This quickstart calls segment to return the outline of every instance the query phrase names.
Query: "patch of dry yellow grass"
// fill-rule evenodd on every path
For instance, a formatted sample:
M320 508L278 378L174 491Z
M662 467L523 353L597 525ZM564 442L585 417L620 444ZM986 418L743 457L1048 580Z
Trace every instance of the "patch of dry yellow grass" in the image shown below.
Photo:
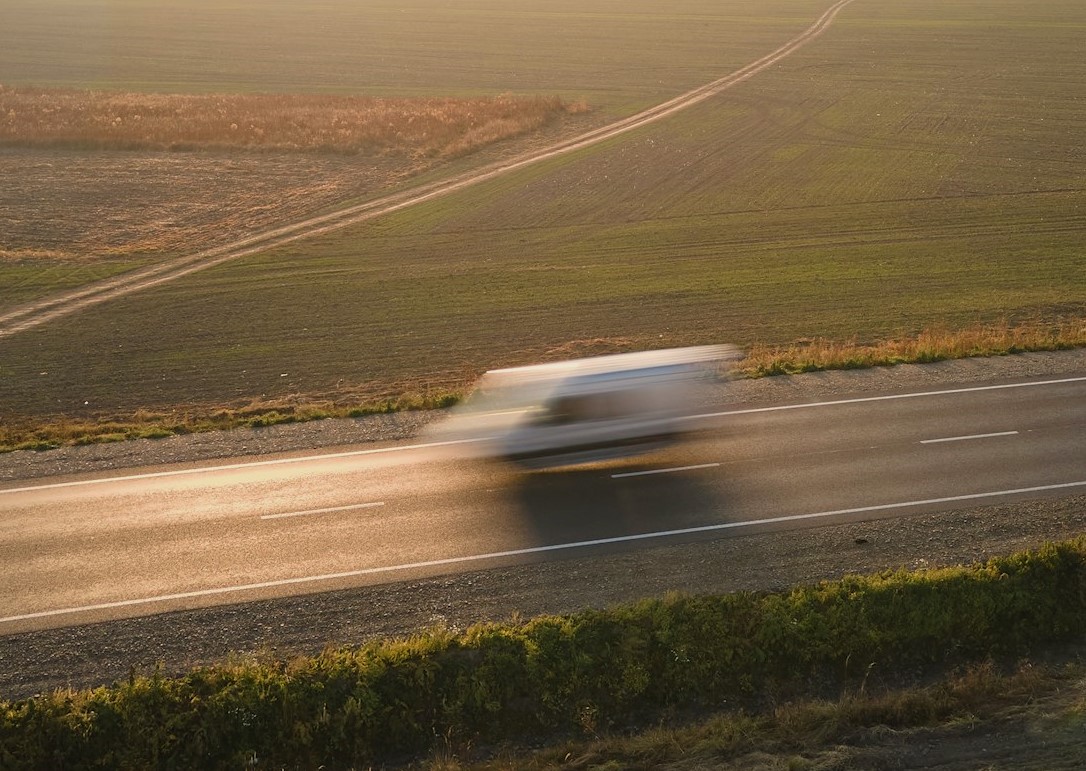
M785 346L754 345L738 370L741 375L751 377L827 370L887 366L903 363L920 363L971 357L999 355L1032 351L1059 350L1086 346L1086 319L1076 318L1046 323L1007 324L978 326L961 330L926 330L914 337L889 340L867 344L853 340L844 342L821 339L814 339Z
M71 259L72 255L65 251L48 249L9 249L0 247L0 262L9 261L9 262L34 261L54 261Z
M63 147L83 149L172 150L234 149L268 151L322 152L420 157L453 157L499 140L533 131L562 114L587 111L584 103L566 104L557 96L511 96L460 98L391 98L289 94L191 95L135 93L0 86L0 145L30 147Z

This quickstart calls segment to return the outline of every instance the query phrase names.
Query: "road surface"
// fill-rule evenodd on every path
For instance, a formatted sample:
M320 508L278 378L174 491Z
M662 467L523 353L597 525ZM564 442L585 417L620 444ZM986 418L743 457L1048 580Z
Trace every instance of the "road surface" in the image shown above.
M730 405L705 410L713 427L686 444L634 462L604 464L526 475L497 463L457 459L454 447L403 443L322 453L131 470L101 475L6 483L0 490L0 557L8 570L0 594L0 635L171 610L315 592L578 555L584 556L784 528L794 529L1086 492L1086 376L1062 376L877 394L859 394L818 402Z

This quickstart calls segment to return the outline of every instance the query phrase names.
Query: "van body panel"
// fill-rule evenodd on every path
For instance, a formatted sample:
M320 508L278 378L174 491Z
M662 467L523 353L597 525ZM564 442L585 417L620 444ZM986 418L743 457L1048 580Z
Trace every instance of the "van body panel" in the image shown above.
M676 440L691 429L690 415L696 399L695 385L740 357L733 346L702 346L612 355L489 371L479 380L469 400L455 410L451 419L442 429L442 438L475 443L475 454L500 457L535 469L630 456L657 449Z

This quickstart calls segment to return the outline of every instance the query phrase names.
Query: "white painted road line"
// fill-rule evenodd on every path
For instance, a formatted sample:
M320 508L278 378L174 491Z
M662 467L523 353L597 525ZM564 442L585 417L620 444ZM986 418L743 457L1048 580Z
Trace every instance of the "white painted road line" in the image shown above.
M463 439L415 444L390 447L264 460L195 468L188 468L166 471L82 480L60 483L52 483L8 489L0 489L0 495L23 492L148 479L262 467L295 463L302 463L317 460L328 460L351 457L424 449L485 441L485 439Z
M1019 431L1007 431L1001 432L951 437L923 440L920 441L921 444L930 444L988 438L1018 435Z
M863 397L830 401L734 410L690 416L688 419L693 420L716 417L813 408L895 400L990 391L1017 388L1023 388L1086 381L1086 377L1072 377L1060 379L963 388L868 397Z
M399 446L255 461L197 468L189 468L114 477L89 479L59 483L49 483L0 490L0 496L15 493L138 480L251 468L390 453L488 441L490 437L472 439L441 441ZM686 419L695 421L708 418L834 406L978 392L1017 388L1026 388L1086 381L1086 376L1050 380L921 392L818 402L734 410L690 416Z
M721 465L720 463L708 463L678 467L649 470L633 472L628 472L610 475L614 479L668 473L717 467Z
M336 573L283 579L226 587L222 587L23 614L0 618L0 624L178 600L222 595L255 590L414 570L599 546L742 528L761 525L819 519L834 516L919 507L934 504L985 499L1079 487L1086 487L1085 480L1073 482L869 506L745 521L720 523L711 525L509 550L476 555L445 558L398 565L360 569Z
M260 520L269 520L320 514L347 511L378 507L385 506L384 501L380 502L372 502L342 506L291 512L261 515Z

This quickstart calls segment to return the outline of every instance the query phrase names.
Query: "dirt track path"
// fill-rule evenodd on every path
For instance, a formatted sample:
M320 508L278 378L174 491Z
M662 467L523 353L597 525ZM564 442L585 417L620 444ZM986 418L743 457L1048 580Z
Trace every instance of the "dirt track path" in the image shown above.
M355 224L450 194L539 162L591 146L658 121L698 104L750 78L793 53L823 33L841 10L854 0L838 0L807 29L774 51L734 72L634 115L546 148L503 161L432 184L418 187L270 230L229 244L188 255L34 302L0 315L0 339L32 328L91 306L141 291L238 258Z

